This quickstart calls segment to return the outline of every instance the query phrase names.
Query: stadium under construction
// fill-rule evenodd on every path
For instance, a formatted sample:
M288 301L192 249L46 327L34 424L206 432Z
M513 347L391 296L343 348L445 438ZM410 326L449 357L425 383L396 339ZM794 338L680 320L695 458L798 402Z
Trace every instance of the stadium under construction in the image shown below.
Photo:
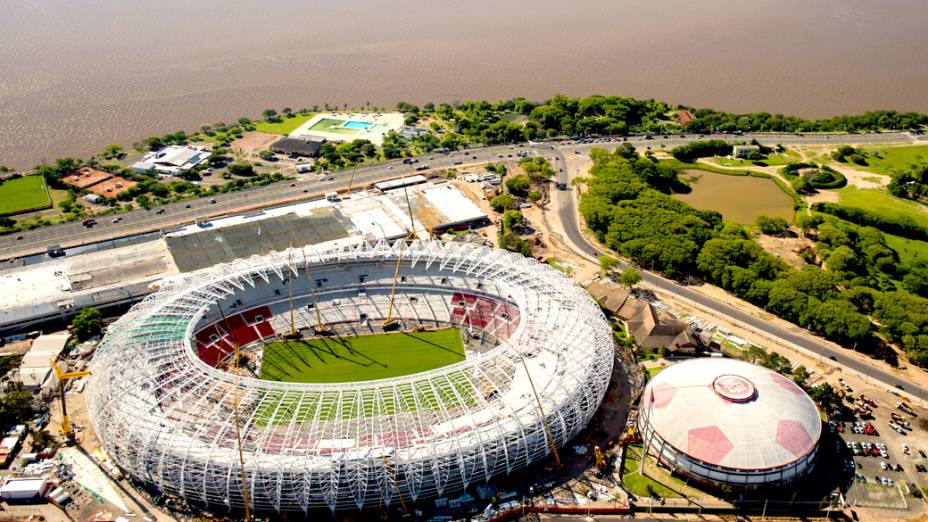
M109 328L92 361L86 404L102 447L117 465L137 480L210 509L245 509L263 512L376 509L450 495L497 476L510 474L552 454L585 427L603 399L612 371L614 352L609 322L589 295L557 270L517 254L470 245L417 240L379 241L310 246L254 256L175 276ZM318 352L308 343L315 339L356 339L388 332L413 336L418 332L444 332L419 339L423 350L463 351L463 358L439 357L431 367L404 374L386 350L374 358L357 345L342 344L341 351ZM342 365L379 366L380 378L349 378L336 382L280 377L288 372L278 367L274 379L266 378L274 363L264 347L291 339L301 340L294 354L307 368L337 358ZM448 343L449 329L461 337Z

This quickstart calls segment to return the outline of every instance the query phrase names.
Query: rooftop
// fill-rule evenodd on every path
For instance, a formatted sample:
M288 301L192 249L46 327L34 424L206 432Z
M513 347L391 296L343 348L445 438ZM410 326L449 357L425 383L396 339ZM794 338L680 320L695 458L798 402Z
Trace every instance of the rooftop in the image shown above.
M690 360L672 365L658 374L650 381L642 395L641 412L660 437L678 450L709 464L743 470L772 468L787 465L804 457L814 449L821 435L821 419L814 403L792 380L768 369L737 360L712 358Z

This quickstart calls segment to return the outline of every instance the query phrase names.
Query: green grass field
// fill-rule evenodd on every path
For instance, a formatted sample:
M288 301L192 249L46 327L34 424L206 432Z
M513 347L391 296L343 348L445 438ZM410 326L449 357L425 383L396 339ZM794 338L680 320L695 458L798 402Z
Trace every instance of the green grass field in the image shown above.
M850 164L851 167L875 172L887 175L892 175L896 172L905 170L912 164L923 164L928 163L928 146L921 146L889 147L881 149L865 149L868 153L867 158L868 166L859 166L854 164Z
M276 134L288 135L304 123L313 117L316 113L309 113L304 115L296 115L292 117L283 119L279 122L268 122L264 121L255 123L255 131Z
M442 330L422 332L405 332L344 338L336 337L315 339L307 341L282 341L265 345L261 371L261 379L289 382L322 383L364 381L394 377L422 372L462 361L466 358L462 340L458 329L447 328Z
M356 135L361 133L361 131L357 129L350 129L340 128L339 126L344 124L347 120L328 118L323 118L314 124L310 129L311 130L319 132L325 132L352 135Z
M458 329L445 329L431 332L385 334L341 339L335 338L269 343L265 348L260 378L279 381L325 383L363 381L412 374L456 363L465 360L463 345ZM305 392L300 390L270 392L256 413L257 422L264 424L285 424L296 418L298 422L358 418L440 408L440 404L449 410L473 403L475 390L464 371L453 371L445 376L398 385L388 385L382 389L379 409L370 399L371 387L364 396L350 392L324 391Z
M910 265L917 260L924 260L928 261L928 242L915 240L910 239L884 233L888 246L898 253L900 260L903 264Z
M872 189L861 189L851 186L835 190L840 195L839 203L842 205L862 208L883 215L892 217L905 216L909 217L921 224L928 225L928 206L912 201L895 197L884 190Z
M49 198L45 188L44 179L40 176L23 176L18 178L8 180L0 183L0 215L32 209L42 208L50 205Z
M642 449L641 445L627 445L624 463L622 470L622 484L633 494L640 497L649 497L672 498L685 496L691 498L699 498L705 495L697 489L690 487L680 479L671 475L668 471L656 465L653 457L648 457L646 462L645 471L646 475L641 474L640 468Z

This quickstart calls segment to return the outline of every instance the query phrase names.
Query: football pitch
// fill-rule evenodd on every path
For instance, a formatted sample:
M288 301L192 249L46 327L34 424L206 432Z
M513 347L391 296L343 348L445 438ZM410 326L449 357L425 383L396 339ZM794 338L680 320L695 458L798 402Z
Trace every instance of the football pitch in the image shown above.
M50 205L48 193L46 191L44 180L42 176L30 175L7 180L0 183L0 215L34 209L46 208Z
M260 374L261 379L288 382L313 383L352 382L387 378L417 373L457 363L465 359L463 342L459 331L453 327L441 330L421 332L403 332L353 337L330 337L305 340L272 342L265 345Z
M352 135L359 134L361 131L357 129L345 128L341 126L345 123L345 120L327 118L323 118L314 124L310 129L311 131L345 134Z

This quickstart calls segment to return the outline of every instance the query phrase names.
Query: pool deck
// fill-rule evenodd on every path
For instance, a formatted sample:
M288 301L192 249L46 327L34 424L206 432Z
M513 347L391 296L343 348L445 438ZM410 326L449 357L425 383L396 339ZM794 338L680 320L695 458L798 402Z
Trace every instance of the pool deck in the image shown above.
M381 145L385 134L391 130L400 130L405 122L402 113L397 112L385 113L372 113L319 113L292 132L289 136L295 138L308 138L339 142L360 139L366 139L377 145ZM314 128L324 120L337 120L341 122L340 127L323 130L319 128Z

